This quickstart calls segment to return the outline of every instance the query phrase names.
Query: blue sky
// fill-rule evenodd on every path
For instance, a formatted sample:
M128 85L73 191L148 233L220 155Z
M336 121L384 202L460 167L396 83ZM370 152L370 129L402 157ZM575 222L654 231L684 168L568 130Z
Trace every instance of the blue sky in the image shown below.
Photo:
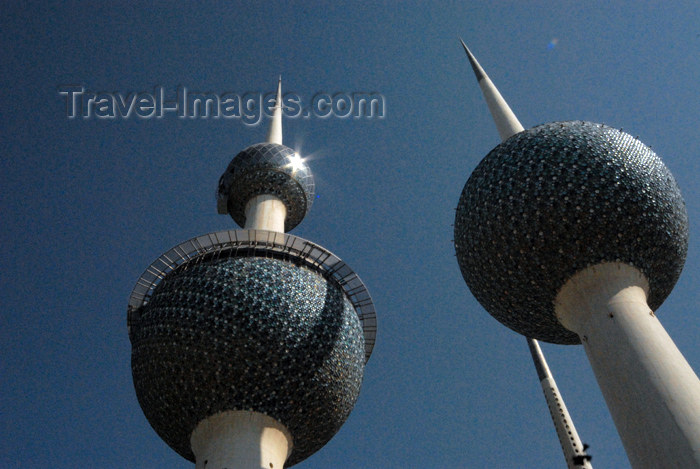
M499 140L458 39L463 37L525 127L556 120L583 119L622 128L653 147L677 178L687 204L691 236L686 267L673 293L658 311L659 318L695 370L699 370L700 242L700 137L700 8L696 2L452 2L403 2L363 5L316 2L156 4L118 2L6 5L0 23L3 54L0 135L4 153L0 173L3 253L0 259L0 354L1 467L192 468L161 441L143 417L132 388L126 302L137 278L156 257L178 243L207 232L236 228L232 220L216 214L215 190L218 178L236 152L265 138L266 125L248 126L239 119L182 119L170 113L159 119L67 119L62 84L111 93L151 92L160 85L173 97L179 85L194 90L241 94L273 91L281 73L285 92L295 92L307 102L318 93L377 92L385 98L384 119L298 118L284 120L285 143L308 156L319 194L308 217L291 233L319 243L346 261L362 277L375 301L379 323L377 342L355 410L334 440L298 468L426 468L563 467L564 462L524 339L489 316L473 298L460 276L451 239L455 205L470 172ZM597 467L625 467L629 465L581 346L542 346L583 441L588 443Z

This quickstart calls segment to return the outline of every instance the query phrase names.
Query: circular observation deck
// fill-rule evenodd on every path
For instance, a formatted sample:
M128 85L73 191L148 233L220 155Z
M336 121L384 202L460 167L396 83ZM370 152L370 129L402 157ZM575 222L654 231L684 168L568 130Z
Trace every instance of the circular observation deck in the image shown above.
M284 233L259 230L225 230L196 237L179 244L163 254L151 264L139 278L129 298L127 314L127 326L131 335L131 327L139 308L147 304L155 288L165 276L183 264L199 257L212 256L222 259L228 258L255 257L280 259L305 266L336 282L341 288L353 306L361 324L365 347L365 363L370 357L375 343L377 327L376 313L372 299L366 287L360 278L346 263L329 251L318 245L302 238Z

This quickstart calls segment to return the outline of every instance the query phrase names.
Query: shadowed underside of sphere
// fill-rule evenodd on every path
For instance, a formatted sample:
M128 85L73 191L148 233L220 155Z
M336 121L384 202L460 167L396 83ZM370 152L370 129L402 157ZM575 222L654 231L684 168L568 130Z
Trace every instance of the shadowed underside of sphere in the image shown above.
M339 285L316 272L280 259L253 257L227 257L217 253L200 256L182 265L168 275L157 285L148 303L140 308L129 326L132 348L132 371L138 399L147 418L160 437L186 459L194 460L189 441L190 434L201 420L219 412L229 410L251 410L268 415L286 426L294 438L294 447L286 466L293 465L317 451L336 433L347 418L358 396L364 370L365 354L363 332L355 309Z
M624 262L637 268L649 279L650 289L648 303L652 309L658 308L675 285L684 264L688 240L688 220L684 202L673 176L652 150L630 135L603 125L585 122L557 122L539 126L516 134L492 150L476 168L465 185L457 209L455 224L455 246L461 271L470 290L487 311L508 327L526 336L550 342L568 344L579 343L579 337L559 324L555 316L553 302L560 288L579 270L604 262Z
M246 221L245 206L255 196L268 194L278 197L284 204L287 210L287 216L285 220L285 231L289 231L299 224L311 208L315 187L312 173L310 169L291 148L275 143L259 143L246 148L235 156L220 179L217 192L217 199L220 213L229 213L236 223L243 227Z

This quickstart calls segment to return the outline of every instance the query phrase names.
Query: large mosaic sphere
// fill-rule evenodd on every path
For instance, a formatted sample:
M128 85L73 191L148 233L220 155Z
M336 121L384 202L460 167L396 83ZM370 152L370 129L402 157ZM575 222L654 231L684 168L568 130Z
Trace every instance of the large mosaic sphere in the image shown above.
M288 429L293 438L293 449L286 466L291 466L316 452L340 429L353 407L359 394L365 363L365 347L362 328L355 309L341 287L333 280L311 269L282 259L258 257L237 257L229 253L214 252L202 255L179 266L156 286L149 301L130 316L130 337L132 344L132 372L138 399L149 422L164 441L186 459L195 460L190 445L190 435L200 421L219 412L230 410L256 411L274 418Z
M578 271L603 262L622 262L634 266L646 276L650 285L648 303L652 309L658 308L673 288L684 265L688 241L688 220L684 202L673 176L654 152L631 135L603 125L581 121L548 123L516 134L492 150L476 168L463 189L456 214L454 239L458 262L466 283L476 298L491 315L510 328L526 336L550 342L566 344L579 343L579 336L560 325L555 316L553 301L561 287Z
M287 210L285 222L285 231L291 230L301 222L310 209L313 201L315 184L310 168L296 152L287 146L274 143L260 143L248 147L235 156L220 179L217 192L218 213L228 213L242 228L246 223L245 206L254 196L267 194L277 196L284 204Z

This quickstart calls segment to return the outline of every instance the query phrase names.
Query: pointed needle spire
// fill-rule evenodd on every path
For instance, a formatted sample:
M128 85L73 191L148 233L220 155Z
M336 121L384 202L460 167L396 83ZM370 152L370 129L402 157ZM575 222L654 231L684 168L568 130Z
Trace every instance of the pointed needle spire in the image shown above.
M274 143L282 145L283 144L282 131L282 103L281 80L281 75L279 78L277 92L273 114L266 140L267 143Z
M517 118L497 89L466 45L462 39L459 39L466 53L493 118L502 141L504 141L513 135L524 130Z

